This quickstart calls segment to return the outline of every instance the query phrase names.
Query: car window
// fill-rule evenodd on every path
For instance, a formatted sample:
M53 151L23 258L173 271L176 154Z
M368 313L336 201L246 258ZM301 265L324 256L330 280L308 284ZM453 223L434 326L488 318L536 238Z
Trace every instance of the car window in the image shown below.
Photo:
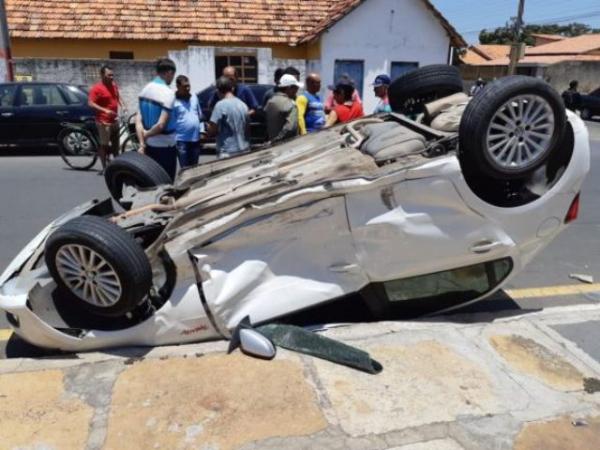
M21 90L19 102L20 106L65 106L66 102L56 85L24 85Z
M506 278L512 269L512 262L510 258L503 259L421 276L392 281L384 283L385 291L390 302L400 302L412 300L424 300L439 298L456 297L465 302L480 297L493 289Z
M66 97L69 104L82 104L87 96L80 90L74 86L67 85L63 87L63 91Z
M0 107L9 107L13 106L17 87L16 85L0 85Z

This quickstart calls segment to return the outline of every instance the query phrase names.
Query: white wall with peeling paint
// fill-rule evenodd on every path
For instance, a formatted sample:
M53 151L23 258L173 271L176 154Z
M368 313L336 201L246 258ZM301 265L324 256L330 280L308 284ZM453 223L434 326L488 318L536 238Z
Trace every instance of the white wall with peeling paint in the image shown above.
M377 101L370 86L376 76L382 73L390 73L392 61L418 62L420 66L438 63L447 63L450 43L450 39L446 31L436 17L419 0L373 0L362 4L322 35L321 46L321 67L324 86L333 83L335 60L364 60L364 77L363 90L365 113L370 114L376 106Z

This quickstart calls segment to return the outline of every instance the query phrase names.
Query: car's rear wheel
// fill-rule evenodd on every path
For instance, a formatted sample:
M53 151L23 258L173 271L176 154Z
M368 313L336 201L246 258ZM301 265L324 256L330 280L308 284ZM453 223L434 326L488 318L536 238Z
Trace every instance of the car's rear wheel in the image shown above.
M84 129L77 129L65 128L59 133L58 140L60 150L60 154L62 158L68 166L76 170L85 170L89 169L96 163L97 157L97 150L95 141L90 132Z
M129 234L119 227L99 217L89 216L82 216L65 223L49 237L45 245L45 259L48 269L61 292L69 296L80 306L98 315L111 317L123 315L131 311L147 296L152 284L152 272L150 264L143 249Z
M395 112L406 114L417 114L423 112L426 103L463 91L463 82L459 72L456 67L445 65L431 65L417 69L398 78L391 83L388 94L391 108Z
M126 152L114 159L105 169L105 182L113 198L120 203L126 210L131 206L127 203L122 201L123 191L126 186L131 186L137 188L150 188L165 184L171 184L173 181L167 173L158 163L148 156L135 152Z
M539 79L523 76L513 76L500 79L487 85L467 106L461 120L459 131L459 155L461 164L488 176L498 179L511 179L526 178L546 162L552 153L557 150L565 129L566 115L561 98L547 83Z

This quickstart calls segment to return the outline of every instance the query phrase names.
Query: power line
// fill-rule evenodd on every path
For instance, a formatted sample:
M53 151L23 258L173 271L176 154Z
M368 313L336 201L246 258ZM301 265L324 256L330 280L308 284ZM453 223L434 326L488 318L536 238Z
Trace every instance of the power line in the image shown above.
M543 19L535 22L541 24L550 23L559 23L571 21L580 19L597 17L600 16L600 10L596 10L589 13L584 13L576 15L562 17L547 19Z
M600 10L599 10L588 13L583 13L576 15L559 17L555 18L538 19L534 19L526 20L525 23L529 25L542 25L547 24L558 23L571 22L579 19L600 17ZM496 25L465 31L460 30L460 33L465 34L469 34L479 32L483 29L492 29L502 27L506 24L499 24Z

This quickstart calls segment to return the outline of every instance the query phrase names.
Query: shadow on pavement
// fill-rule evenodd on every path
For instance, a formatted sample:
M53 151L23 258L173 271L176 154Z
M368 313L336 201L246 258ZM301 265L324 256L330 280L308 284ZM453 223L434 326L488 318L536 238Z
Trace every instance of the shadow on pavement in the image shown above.
M10 338L5 344L0 355L0 358L25 358L48 359L80 359L77 354L42 348L31 344L25 341L13 333Z
M441 314L417 317L413 320L421 322L438 323L489 323L502 318L521 316L540 311L543 309L523 309L508 295L504 291L500 291L490 298ZM361 323L378 322L370 313L363 302L357 301L357 297L351 296L349 302L345 302L344 313L340 315L339 305L332 303L322 306L317 310L305 311L288 318L274 321L274 322L313 327L324 324L333 323ZM40 348L30 344L13 334L6 344L4 349L0 348L0 358L13 358L64 359L79 359L78 354ZM122 347L103 350L104 354L128 358L133 361L144 358L154 347L141 347ZM414 319L395 320L402 322L408 322ZM414 309L411 314L415 313Z
M16 157L39 156L55 156L60 157L60 155L58 147L38 147L40 146L32 147L14 147L0 146L0 157Z
M521 308L505 291L500 291L491 297L480 301L442 314L430 316L423 320L434 322L473 323L487 323L492 322L497 319L503 318L520 316L541 311L544 308L533 308L527 309Z
M80 355L76 353L38 347L23 340L15 334L12 334L9 340L0 344L0 359L21 358L30 358L48 360L73 360L80 359ZM154 347L120 347L98 351L99 353L126 358L133 360L143 359Z

